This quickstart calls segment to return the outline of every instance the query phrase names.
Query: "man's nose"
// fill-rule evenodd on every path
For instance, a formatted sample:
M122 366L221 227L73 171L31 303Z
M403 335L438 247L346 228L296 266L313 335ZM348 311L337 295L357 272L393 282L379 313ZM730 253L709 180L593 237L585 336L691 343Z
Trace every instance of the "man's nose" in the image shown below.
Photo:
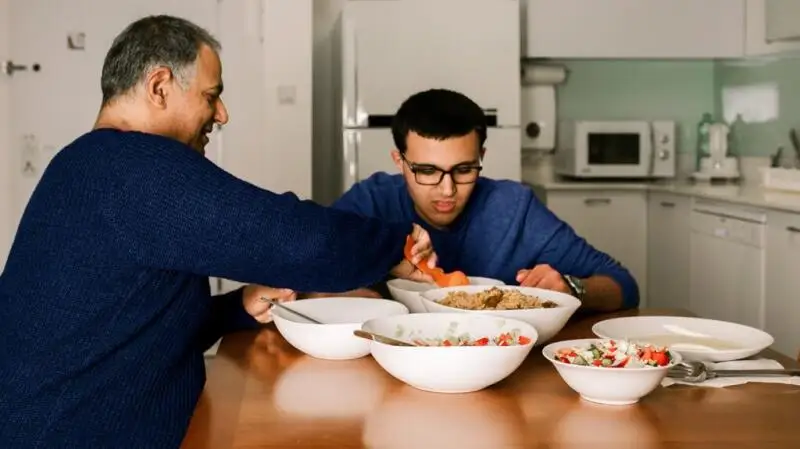
M229 115L226 107L223 101L219 98L214 118L215 122L221 125L225 125L229 120Z
M445 196L451 196L455 195L456 191L455 184L452 178L452 175L448 173L443 176L442 180L438 186L440 193Z

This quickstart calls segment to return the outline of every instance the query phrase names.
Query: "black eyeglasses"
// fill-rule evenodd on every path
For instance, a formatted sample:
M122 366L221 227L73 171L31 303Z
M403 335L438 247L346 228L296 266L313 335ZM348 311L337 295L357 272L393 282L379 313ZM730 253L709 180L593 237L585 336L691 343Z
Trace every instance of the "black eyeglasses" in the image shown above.
M476 181L482 169L481 165L463 164L457 165L448 170L444 170L438 167L430 165L410 163L403 154L402 158L414 175L416 182L421 185L432 186L440 185L445 175L449 175L455 184L472 184Z

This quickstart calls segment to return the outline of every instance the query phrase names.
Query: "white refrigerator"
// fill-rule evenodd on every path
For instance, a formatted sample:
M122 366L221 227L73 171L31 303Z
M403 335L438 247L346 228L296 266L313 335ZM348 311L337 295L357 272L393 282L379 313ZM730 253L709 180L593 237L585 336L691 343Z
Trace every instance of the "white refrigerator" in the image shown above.
M489 121L483 177L520 181L521 175L520 84L520 9L518 0L352 0L346 2L334 31L334 80L337 140L333 157L336 173L329 173L330 187L338 196L355 183L379 171L397 173L389 152L394 148L390 126L393 115L405 99L416 92L433 88L446 88L466 94L486 111Z

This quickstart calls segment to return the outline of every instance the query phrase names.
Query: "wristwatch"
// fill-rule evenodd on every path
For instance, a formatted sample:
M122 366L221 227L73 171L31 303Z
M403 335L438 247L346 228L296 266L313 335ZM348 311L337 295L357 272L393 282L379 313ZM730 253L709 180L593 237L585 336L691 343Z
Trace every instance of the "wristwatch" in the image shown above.
M568 275L562 275L563 279L570 289L573 295L580 300L583 301L586 291L585 286L582 280L574 276Z

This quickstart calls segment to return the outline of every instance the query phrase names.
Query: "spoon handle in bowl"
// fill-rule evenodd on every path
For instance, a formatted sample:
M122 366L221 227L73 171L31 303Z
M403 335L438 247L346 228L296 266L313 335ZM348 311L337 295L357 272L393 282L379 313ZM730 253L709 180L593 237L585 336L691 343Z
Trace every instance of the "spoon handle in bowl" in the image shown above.
M399 346L413 346L415 345L406 342L394 339L377 334L357 329L353 332L356 336L370 340L379 342L390 345Z

